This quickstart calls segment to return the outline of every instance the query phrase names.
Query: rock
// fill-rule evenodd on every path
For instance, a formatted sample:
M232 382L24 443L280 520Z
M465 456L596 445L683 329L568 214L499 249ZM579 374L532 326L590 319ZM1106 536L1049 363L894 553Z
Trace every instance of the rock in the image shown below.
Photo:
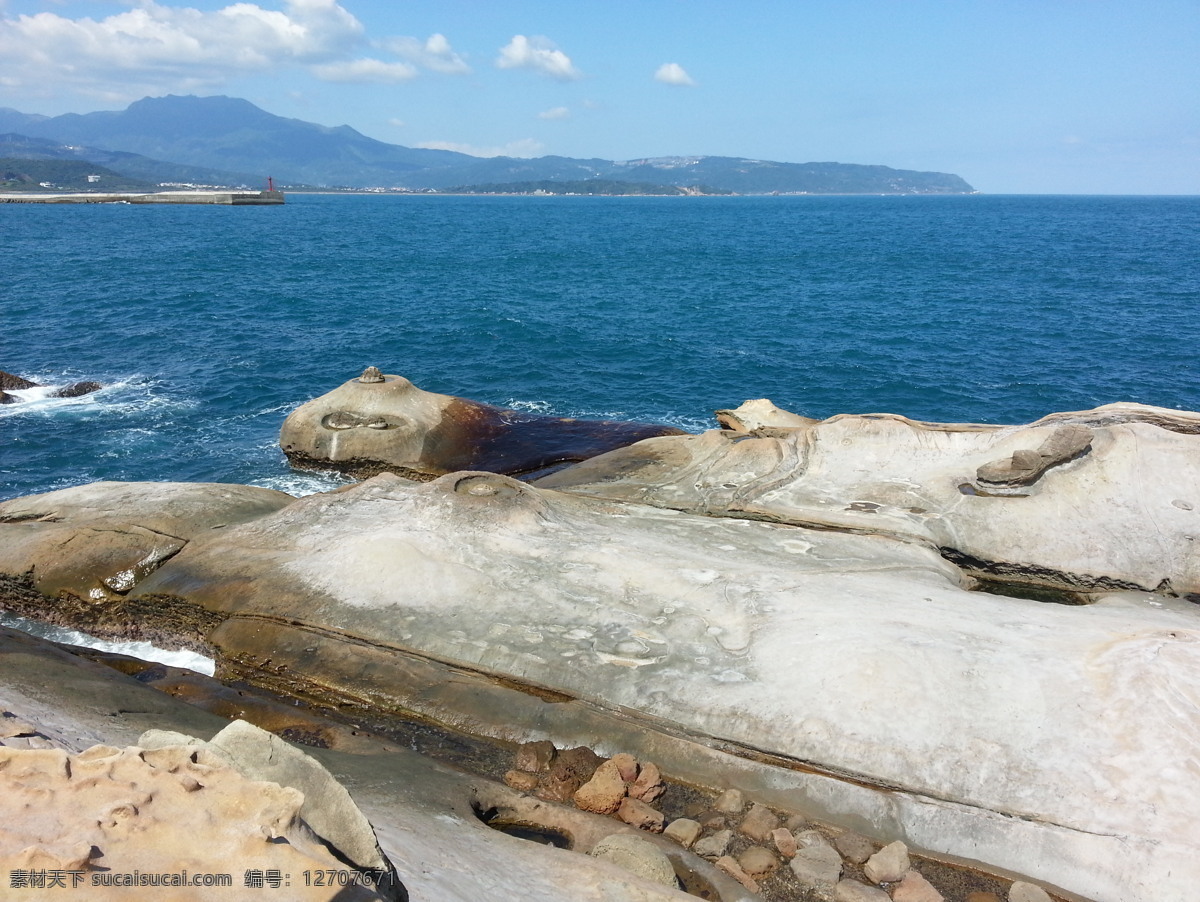
M798 848L796 853L789 863L791 869L802 886L815 892L830 894L840 878L843 867L841 858L835 849L816 831L808 831L797 837Z
M1024 881L1016 881L1009 887L1008 902L1052 902L1050 895L1039 886Z
M23 378L7 372L0 371L0 391L23 390L37 387L37 383L32 382Z
M627 753L618 753L610 759L618 769L621 778L627 785L633 782L637 779L638 773L638 763L635 757Z
M773 831L779 827L779 818L765 806L758 803L754 803L739 825L738 830L757 842L763 843L769 842Z
M1083 425L1063 425L1054 430L1035 451L1017 450L1009 458L980 466L977 471L977 482L994 486L1029 486L1042 477L1049 468L1069 462L1084 454L1090 449L1093 436L1092 430Z
M678 880L670 860L656 845L640 837L629 834L613 834L599 841L589 854L598 859L610 862L636 875L665 886L677 887Z
M555 758L557 751L553 743L546 740L530 742L523 743L519 746L515 757L514 766L516 770L532 773L542 773L548 771Z
M572 800L577 790L590 780L603 760L589 748L581 746L564 750L558 753L551 765L537 792L538 797L553 801L566 802Z
M890 902L888 894L879 888L866 885L854 880L846 879L838 882L834 890L834 902Z
M81 381L60 388L51 393L49 397L58 398L72 398L96 392L104 387L99 383L92 381Z
M706 858L716 858L724 855L733 836L732 831L726 829L697 840L692 844L692 851L699 856Z
M18 403L19 399L16 397L6 392L0 391L0 405Z
M539 786L539 779L537 775L529 772L518 770L510 770L505 773L503 779L505 784L516 790L523 792L532 792Z
M771 832L771 838L773 843L783 857L789 859L795 855L798 848L795 837L791 831L785 828L779 828Z
M864 873L868 880L874 883L892 882L901 880L910 867L910 861L906 844L900 841L894 841L881 849L868 859L863 868Z
M740 814L745 808L745 802L743 794L740 790L731 788L726 790L719 796L714 805L716 811L727 814Z
M780 865L779 859L767 849L761 846L751 846L736 856L737 861L742 870L756 881L760 881L778 869Z
M845 831L834 838L833 842L835 847L846 860L856 865L862 865L875 851L874 844L868 839L860 834L850 831Z
M294 466L340 470L363 478L386 471L417 479L428 479L458 470L483 470L511 474L533 473L558 464L582 460L651 436L682 434L681 430L657 425L540 416L422 390L398 375L383 375L372 367L361 376L297 408L285 421L279 438L282 449Z
M622 821L640 829L655 833L663 832L665 820L664 815L641 800L629 798L624 798L619 804L617 815Z
M701 826L697 821L687 818L677 818L665 827L662 835L675 841L684 848L691 848L701 834Z
M628 793L630 797L638 799L648 803L652 803L659 799L665 791L666 787L658 768L653 762L647 762L642 765L636 780L629 787Z
M619 764L611 759L599 765L591 779L574 793L575 805L581 809L607 815L616 812L626 794L626 784L621 775Z
M910 869L905 874L898 885L892 889L892 902L945 902L943 895L939 892L916 870Z
M753 893L758 893L760 888L757 882L743 870L736 860L728 856L723 856L715 862L717 867L732 877Z
M785 825L786 829L792 832L801 832L809 828L808 820L803 815L793 814L787 818Z
M760 433L764 430L776 428L795 428L816 425L819 421L782 410L767 399L759 399L745 402L736 409L715 411L715 416L723 428L742 434Z

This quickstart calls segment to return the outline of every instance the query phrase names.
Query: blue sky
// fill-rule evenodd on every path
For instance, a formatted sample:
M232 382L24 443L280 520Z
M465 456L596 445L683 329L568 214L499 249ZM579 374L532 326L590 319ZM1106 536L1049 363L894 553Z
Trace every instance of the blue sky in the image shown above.
M121 108L142 96L186 93L242 96L273 113L328 125L347 124L374 138L408 146L442 147L483 155L600 157L610 159L709 154L789 161L835 161L954 172L987 193L1200 193L1200 0L827 0L717 2L713 0L508 1L500 0L266 0L102 2L98 0L0 0L0 106L46 115Z

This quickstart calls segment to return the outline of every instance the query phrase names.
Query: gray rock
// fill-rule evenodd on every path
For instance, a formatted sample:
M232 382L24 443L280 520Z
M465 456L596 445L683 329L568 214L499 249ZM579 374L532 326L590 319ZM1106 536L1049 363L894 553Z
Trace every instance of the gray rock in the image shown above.
M743 794L740 789L732 788L726 790L719 796L714 805L716 811L728 814L739 814L745 809L745 799Z
M705 858L717 858L724 855L733 836L732 831L726 829L695 841L691 848L694 853Z
M1007 902L1052 902L1050 895L1039 886L1024 881L1015 881L1010 888Z
M817 831L807 831L796 837L799 848L789 864L793 872L802 885L815 891L829 893L837 883L842 873L843 867L842 859L836 850Z
M662 885L675 887L679 884L669 857L653 843L636 835L626 834L613 834L599 841L589 854L598 859L610 862L634 874Z
M900 880L909 869L910 861L907 846L901 841L894 841L884 847L869 858L863 868L865 876L874 883L894 882Z
M701 834L701 826L697 821L687 818L678 818L665 827L663 835L675 841L685 848L691 848Z
M834 846L848 862L858 865L863 864L875 851L874 845L869 839L853 831L845 831L834 838Z

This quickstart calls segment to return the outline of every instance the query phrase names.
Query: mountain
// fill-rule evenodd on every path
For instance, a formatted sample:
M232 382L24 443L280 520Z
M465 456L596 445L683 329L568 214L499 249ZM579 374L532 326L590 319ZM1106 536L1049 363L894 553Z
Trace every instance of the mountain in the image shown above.
M171 96L138 100L125 110L43 117L0 108L0 133L10 132L114 152L124 152L224 172L257 174L256 182L272 174L279 184L437 189L466 185L602 179L684 187L706 186L741 193L970 193L974 189L957 175L838 163L787 163L738 158L701 156L616 161L549 156L534 159L480 158L450 151L410 148L370 139L348 126L328 127L273 115L240 98Z
M83 160L10 158L0 155L0 190L38 190L123 192L152 190L154 185L108 169Z

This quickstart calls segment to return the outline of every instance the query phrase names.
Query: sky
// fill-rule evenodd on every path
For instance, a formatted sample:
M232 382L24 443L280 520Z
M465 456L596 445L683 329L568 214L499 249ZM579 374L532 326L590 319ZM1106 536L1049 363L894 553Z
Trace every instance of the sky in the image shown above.
M717 155L792 162L835 161L957 173L984 193L1200 194L1200 0L605 0L218 0L106 2L102 0L0 0L0 106L47 115L121 109L143 96L223 94L247 99L269 112L330 126L347 125L387 143L458 150L478 155L599 157L620 160L679 155Z

